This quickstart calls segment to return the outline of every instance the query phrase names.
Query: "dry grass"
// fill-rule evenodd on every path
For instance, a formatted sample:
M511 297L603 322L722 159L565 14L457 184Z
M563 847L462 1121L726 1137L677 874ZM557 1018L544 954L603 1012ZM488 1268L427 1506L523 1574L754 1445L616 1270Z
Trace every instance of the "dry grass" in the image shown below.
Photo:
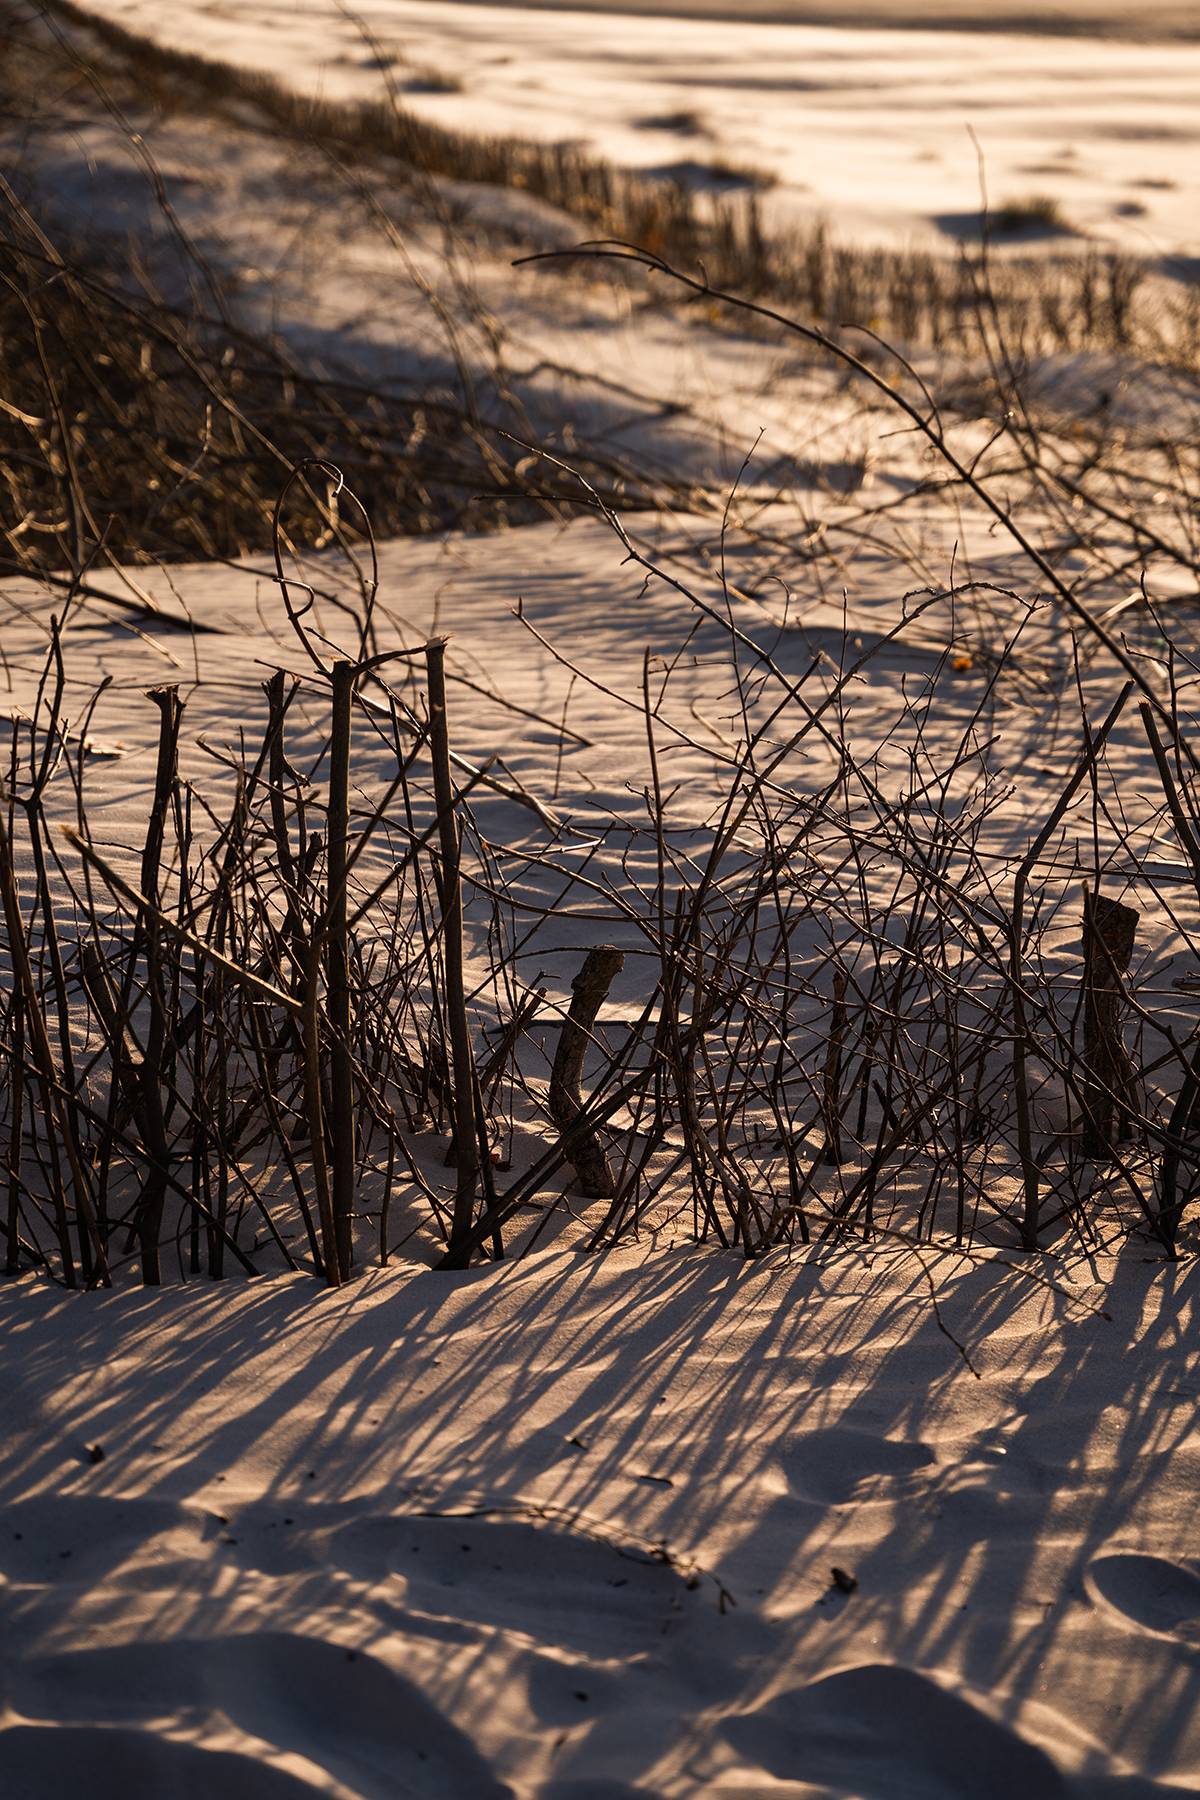
M522 453L505 440L503 413L485 422L453 390L385 391L317 372L277 341L239 329L228 316L178 309L147 291L132 292L126 275L85 247L57 249L13 197L0 194L0 241L7 266L0 288L0 488L3 501L0 571L83 570L98 557L138 563L235 558L269 546L275 497L291 466L308 458L336 459L388 534L421 533L447 528L488 529L544 514L568 487L551 469L532 479L518 470ZM634 505L637 491L610 462L593 470L604 489L620 484Z
M1197 1032L1175 1034L1109 930L1127 909L1083 895L1084 961L1073 975L1053 949L1073 884L1060 873L1065 833L1094 834L1096 888L1168 835L1192 859L1200 833L1200 786L1185 720L1142 667L1142 719L1162 777L1158 813L1127 828L1108 751L1136 684L1128 680L1104 718L1079 710L1068 779L1046 795L1046 821L1017 865L999 855L994 817L1008 778L989 756L994 700L1015 672L1033 609L1016 594L957 755L939 754L932 695L953 678L951 650L874 750L853 747L852 695L870 656L796 677L713 605L645 558L612 519L632 560L686 595L735 668L752 651L755 693L742 692L744 739L725 753L711 839L697 855L658 766L674 731L664 701L681 647L668 643L642 697L652 779L610 900L611 924L634 930L646 974L644 1006L601 1028L595 1017L620 955L590 953L547 1091L522 1043L544 1000L523 986L514 950L529 934L531 862L565 895L581 878L554 832L513 852L475 829L469 799L481 776L454 777L439 643L388 655L374 650L376 583L369 566L349 615L359 653L332 664L280 559L281 587L310 672L268 682L265 722L208 788L179 773L183 699L175 687L145 697L159 711L157 772L144 841L118 870L90 818L88 762L62 736L67 650L54 623L35 716L13 736L0 829L0 899L11 979L0 1010L0 1121L4 1122L7 1269L35 1266L69 1285L103 1285L131 1264L145 1281L258 1267L255 1244L336 1284L417 1230L451 1268L529 1246L559 1213L582 1217L596 1247L665 1225L753 1257L789 1245L888 1240L1033 1250L1067 1240L1099 1250L1141 1231L1170 1257L1200 1172ZM930 777L897 799L880 781L889 740ZM465 892L489 973L464 987L461 931ZM415 1148L432 1131L450 1138L453 1175L441 1180ZM535 1149L511 1175L496 1168L514 1117ZM809 750L826 740L838 771L820 788L806 778ZM942 595L906 607L890 641L901 647ZM289 720L301 691L310 748L299 761ZM65 797L76 824L67 850L52 829ZM956 594L962 630L973 594ZM605 885L586 881L591 912Z
M992 225L997 232L1005 235L1033 228L1063 233L1073 230L1059 200L1050 194L1033 194L1026 196L1014 197L1002 202L993 214Z
M550 513L575 487L553 467L531 471L515 440L528 437L528 420L499 381L485 415L477 404L471 374L460 367L438 381L390 379L385 389L355 367L337 373L267 329L246 324L225 276L199 253L161 200L164 238L174 245L170 300L123 242L81 220L59 231L34 215L0 171L0 572L67 574L78 583L96 565L231 559L270 547L276 496L291 467L307 459L335 460L386 534L493 529ZM28 15L0 6L0 102L8 116L33 120L45 105L53 127L65 108L97 110L90 80L117 82L103 100L136 99L139 72L78 66L67 47L34 34ZM644 502L635 473L612 456L596 458L589 472L602 490L634 506Z
M1064 907L1082 897L1055 871L1065 829L1093 847L1091 892L1166 840L1200 905L1200 779L1171 627L1145 603L1142 639L1101 613L1088 586L1097 569L1126 581L1148 555L1197 569L1195 449L1169 439L1138 452L1104 427L1056 441L1025 412L1016 365L1042 341L1138 342L1137 269L1102 261L1024 268L841 251L818 229L784 247L767 241L757 203L711 208L572 154L438 133L394 110L301 103L270 81L139 44L108 24L96 28L110 58L163 106L241 107L341 158L389 156L416 172L524 185L647 246L622 258L696 299L832 360L925 443L939 494L984 512L1034 578L1034 598L972 582L916 598L891 635L901 646L935 605L954 621L931 676L876 747L855 746L850 705L862 664L818 659L799 677L749 634L724 582L720 604L638 550L611 504L628 475L595 458L519 465L502 434L452 398L387 395L317 374L203 306L184 314L86 254L65 254L9 195L0 319L0 444L7 569L41 574L77 604L95 560L219 559L271 543L305 661L304 702L326 720L302 767L288 719L297 692L280 673L267 689L264 722L211 791L180 775L181 695L161 689L154 803L134 869L115 869L93 824L87 758L63 725L67 640L52 622L34 716L12 732L0 829L0 896L9 979L0 1002L0 1086L7 1265L97 1285L134 1259L143 1278L252 1265L256 1229L288 1260L340 1281L368 1254L388 1256L401 1207L456 1266L533 1241L590 1167L611 1188L585 1221L596 1246L664 1221L754 1258L777 1246L882 1238L1037 1248L1067 1235L1093 1249L1139 1230L1176 1255L1181 1215L1200 1179L1199 1034L1164 1017L1081 905L1086 962L1066 978L1052 948ZM645 1005L564 1058L575 1114L529 1074L522 1040L542 1001L521 987L511 922L534 860L561 895L585 880L552 823L542 848L509 851L475 830L468 800L482 774L452 774L437 645L380 660L369 540L330 466L334 456L380 532L495 523L579 496L610 522L625 555L695 608L682 642L659 645L658 690L609 696L642 712L650 769L644 812L628 829L652 876L590 885L646 956ZM793 275L798 303L817 319L875 318L986 350L998 451L961 451L933 399L852 355L841 338L701 281L651 253L654 234L767 296ZM684 856L680 797L659 777L669 686L702 625L741 705L736 739L713 737L720 784L709 843ZM1075 750L1030 847L1015 864L994 824L1008 777L988 757L995 708L1054 701ZM335 666L304 624L283 553L300 543L339 544L357 557L357 586L343 602L357 648ZM1129 827L1108 745L1138 715L1161 799ZM931 724L964 636L981 691L953 758ZM846 539L894 545L899 583L907 514L863 507ZM1085 659L1107 659L1126 679L1103 716L1087 710L1078 676ZM1049 599L1070 624L1066 660L1024 654ZM492 1153L514 1117L541 1148L504 1182ZM412 1146L429 1129L452 1139L454 1179L432 1182ZM464 891L489 973L467 996L460 938ZM1150 865L1145 883L1199 961L1200 932ZM813 568L829 539L807 527L770 560ZM899 799L882 785L881 760L897 744L915 775ZM350 810L351 731L377 755ZM1051 1078L1061 1117L1048 1131L1035 1110L1034 1070ZM76 821L69 854L52 826L65 809ZM834 772L823 787L808 778L817 748ZM1053 527L1052 552L1028 520Z

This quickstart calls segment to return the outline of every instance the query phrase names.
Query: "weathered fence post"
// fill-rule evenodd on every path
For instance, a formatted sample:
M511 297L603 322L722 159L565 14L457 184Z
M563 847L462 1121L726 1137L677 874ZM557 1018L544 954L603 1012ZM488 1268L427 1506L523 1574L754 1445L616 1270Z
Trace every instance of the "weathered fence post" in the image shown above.
M352 708L355 668L349 661L339 660L332 667L332 728L330 758L327 860L327 924L326 973L331 1040L330 1053L330 1116L328 1120L332 1185L331 1198L339 1278L346 1281L352 1270L352 1217L355 1181L355 1135L351 1051L351 1015L347 931L347 867L349 852L349 796Z
M616 1182L606 1153L595 1131L573 1131L583 1107L581 1085L584 1057L599 1012L613 980L624 964L624 953L611 945L592 947L572 984L572 1001L562 1028L550 1078L549 1107L555 1123L564 1135L564 1154L574 1167L582 1194L592 1198L613 1197Z
M1122 978L1130 966L1139 914L1133 908L1084 888L1084 1059L1085 1063L1083 1151L1088 1157L1103 1157L1129 1133L1129 1112L1116 1098L1130 1089L1134 1071L1121 1034L1120 1017Z
M822 1105L824 1128L822 1160L827 1166L840 1167L843 1161L840 1090L844 1044L848 1017L846 1002L847 978L843 970L836 970L833 977L833 998L824 1072Z
M443 934L444 994L452 1061L453 1133L457 1172L457 1184L445 1267L458 1268L467 1266L478 1180L479 1160L475 1108L476 1077L465 1000L460 843L450 757L445 676L445 640L434 640L425 647L430 727L429 736L440 844L440 893Z

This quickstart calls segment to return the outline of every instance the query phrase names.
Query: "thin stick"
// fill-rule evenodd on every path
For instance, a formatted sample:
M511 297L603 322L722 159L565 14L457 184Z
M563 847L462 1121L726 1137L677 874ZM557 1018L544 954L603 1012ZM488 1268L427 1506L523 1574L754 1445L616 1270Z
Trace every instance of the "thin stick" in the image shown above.
M445 639L431 641L426 648L430 722L430 743L441 852L441 898L445 1000L452 1056L454 1139L457 1162L457 1183L449 1245L444 1262L445 1268L465 1268L469 1260L478 1168L475 1122L475 1074L464 992L463 925L459 832L454 810L445 682Z
M351 1015L347 935L347 879L351 718L355 673L352 663L340 659L332 667L332 724L328 813L326 963L328 1012L331 1031L329 1128L333 1210L339 1275L343 1281L349 1278L352 1264L352 1213L355 1183L355 1131L351 1059Z
M840 1110L840 1087L843 1051L848 1016L846 1004L847 979L843 970L836 970L833 977L833 1003L823 1082L823 1109L825 1134L821 1159L827 1166L840 1167L843 1160Z

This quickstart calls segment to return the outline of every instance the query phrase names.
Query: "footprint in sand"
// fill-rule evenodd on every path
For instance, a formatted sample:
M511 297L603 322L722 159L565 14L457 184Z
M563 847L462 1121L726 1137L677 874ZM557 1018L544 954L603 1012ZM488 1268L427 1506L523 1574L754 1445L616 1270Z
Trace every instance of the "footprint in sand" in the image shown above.
M172 1800L285 1800L329 1789L276 1772L259 1760L170 1742L155 1727L182 1716L191 1728L208 1717L229 1719L241 1730L282 1750L301 1743L308 1760L363 1800L470 1795L473 1800L512 1800L511 1790L495 1776L465 1731L402 1674L368 1651L354 1651L307 1633L256 1632L111 1645L32 1658L9 1669L7 1703L30 1724L0 1731L0 1791L27 1800L57 1800L60 1795L86 1792L88 1800L122 1800L131 1795L170 1795ZM28 1771L14 1783L13 1767Z
M126 1501L94 1495L80 1496L46 1496L0 1508L0 1576L12 1583L37 1585L94 1584L131 1557L140 1557L151 1540L183 1553L198 1546L203 1534L202 1514L174 1502L143 1499Z
M355 1578L378 1581L388 1576L402 1580L406 1605L423 1613L543 1637L578 1651L619 1643L624 1653L660 1639L665 1619L703 1610L711 1601L678 1570L646 1551L621 1549L566 1527L524 1520L376 1515L354 1519L329 1540L329 1559Z
M538 1800L658 1800L658 1796L643 1786L635 1787L620 1781L601 1777L595 1778L582 1777L554 1780L540 1791Z
M849 1667L780 1694L756 1711L725 1720L723 1733L744 1763L743 1778L763 1769L776 1781L805 1783L804 1793L817 1792L833 1800L1009 1800L1151 1800L1164 1800L1183 1791L1145 1777L1065 1774L1044 1750L986 1708L985 1696L904 1666L868 1664ZM739 1792L768 1792L766 1782L760 1788L742 1787Z
M158 1733L111 1726L64 1727L20 1724L0 1731L0 1757L4 1770L4 1792L22 1800L61 1800L62 1795L87 1793L88 1800L127 1800L136 1795L170 1795L172 1800L210 1800L218 1793L226 1800L319 1800L323 1789L257 1759L222 1751L212 1751L162 1737Z
M839 1505L870 1496L877 1489L884 1489L913 1476L935 1463L933 1451L926 1443L896 1441L863 1429L836 1427L811 1431L793 1440L782 1457L784 1473L794 1494L823 1505Z
M996 1800L1066 1800L1073 1790L1044 1752L958 1694L916 1670L879 1664L849 1668L780 1694L760 1710L726 1722L725 1731L736 1752L782 1781L800 1780L832 1795L853 1794L861 1800L918 1800Z
M1174 1637L1191 1646L1200 1647L1200 1565L1176 1562L1149 1554L1116 1552L1095 1558L1090 1567L1086 1581L1092 1595L1136 1627L1156 1634Z

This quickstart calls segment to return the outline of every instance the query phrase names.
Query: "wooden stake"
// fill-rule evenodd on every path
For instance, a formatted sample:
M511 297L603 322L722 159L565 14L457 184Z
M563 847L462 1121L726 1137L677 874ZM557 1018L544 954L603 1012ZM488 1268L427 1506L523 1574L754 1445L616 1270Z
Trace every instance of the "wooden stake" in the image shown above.
M1129 1113L1115 1098L1129 1089L1135 1076L1120 1030L1120 1007L1123 976L1130 966L1139 914L1134 908L1084 889L1085 1010L1084 1015L1084 1056L1087 1074L1084 1090L1084 1127L1082 1145L1084 1155L1100 1159L1110 1154L1114 1145L1129 1134Z
M843 971L836 970L833 977L833 1002L824 1073L822 1105L825 1133L821 1159L827 1166L840 1167L843 1161L840 1104L840 1088L842 1059L848 1012L845 1002L847 979Z
M463 923L459 839L450 756L445 679L445 640L434 640L426 646L430 740L441 855L441 897L445 1011L450 1039L452 1067L453 1132L457 1169L457 1182L449 1243L443 1267L464 1268L469 1262L479 1163L475 1116L476 1077L465 1002L463 952Z
M327 861L326 977L331 1038L329 1135L333 1214L339 1279L345 1282L352 1269L352 1215L355 1185L355 1131L351 1055L351 1015L347 935L347 861L348 857L351 718L355 670L350 662L342 660L332 664L332 732L330 758Z
M302 1015L302 1031L305 1109L309 1136L317 1210L321 1230L322 1258L326 1280L333 1287L340 1286L341 1279L327 1158L321 1074L320 1022L318 997L320 949L318 944L311 950L305 978L305 994Z
M624 962L624 953L611 945L592 947L572 984L572 1001L560 1035L549 1086L549 1108L556 1124L564 1137L563 1151L575 1170L580 1191L589 1198L611 1198L615 1192L615 1182L607 1154L594 1130L574 1131L583 1106L581 1082L585 1052L592 1035L599 1010Z

